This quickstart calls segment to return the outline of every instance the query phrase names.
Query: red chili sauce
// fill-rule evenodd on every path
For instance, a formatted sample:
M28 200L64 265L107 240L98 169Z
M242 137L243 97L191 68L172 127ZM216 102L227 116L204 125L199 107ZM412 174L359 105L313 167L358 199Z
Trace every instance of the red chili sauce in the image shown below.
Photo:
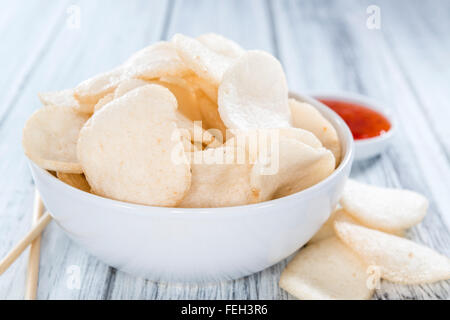
M378 112L361 105L338 100L318 99L323 103L332 109L343 118L349 127L355 140L370 138L379 136L388 131L391 127L389 120L383 115Z

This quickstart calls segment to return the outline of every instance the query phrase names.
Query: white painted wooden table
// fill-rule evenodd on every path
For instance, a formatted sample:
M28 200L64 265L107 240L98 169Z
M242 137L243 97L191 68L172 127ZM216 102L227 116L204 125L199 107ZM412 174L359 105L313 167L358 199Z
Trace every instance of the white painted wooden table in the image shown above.
M450 256L450 153L450 35L450 1L376 1L319 1L315 0L301 1L88 1L2 1L0 7L0 255L4 255L30 228L34 186L21 146L21 130L26 119L39 105L36 92L72 87L89 76L117 65L138 49L160 39L167 39L177 32L194 35L206 32L218 32L235 40L247 48L267 50L277 56L285 66L291 90L300 92L345 90L362 93L384 102L398 119L398 136L390 149L378 158L354 164L352 176L375 184L413 189L426 195L431 201L429 214L421 225L412 229L407 236L418 242L426 244ZM285 262L240 280L206 285L189 285L159 284L132 277L107 266L72 242L56 224L52 223L45 231L43 238L38 299L292 299L276 285ZM383 282L375 297L379 299L450 299L450 282L419 286L401 286ZM0 299L22 299L24 292L26 257L25 253L0 279ZM370 30L366 27L367 7L373 4L381 9L381 28ZM69 279L79 270L80 288ZM76 16L79 9L79 25Z

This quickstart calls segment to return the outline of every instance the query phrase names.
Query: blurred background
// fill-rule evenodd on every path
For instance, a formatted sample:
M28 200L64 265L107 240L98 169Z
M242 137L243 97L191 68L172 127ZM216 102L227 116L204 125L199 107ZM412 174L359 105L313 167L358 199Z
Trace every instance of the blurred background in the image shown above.
M431 207L423 228L431 228L433 233L412 232L425 243L441 243L448 251L449 237L445 224L450 225L450 124L450 0L338 0L334 1L322 0L221 0L95 1L0 0L0 177L0 255L4 254L29 228L34 187L21 146L21 130L27 118L39 107L38 92L71 88L92 75L115 67L137 50L156 41L170 39L175 32L193 36L208 32L216 32L232 39L247 49L263 49L276 56L284 66L291 90L298 93L349 91L368 95L380 102L396 116L398 133L394 143L382 156L353 164L352 177L375 184L412 189L424 194L430 199ZM73 259L93 272L108 269L66 238L56 226L50 226L44 235L42 259L53 259L54 264L69 265ZM43 265L41 275L42 289L51 285L53 290L40 292L45 297L123 297L124 291L104 290L104 278L93 276L91 291L69 292L63 284L65 280L51 272L53 267ZM13 281L23 279L23 261L15 264L0 281L0 297L20 297L22 288L16 288ZM437 234L446 234L444 238L434 239ZM283 293L276 291L275 297L282 297ZM57 258L51 253L61 253Z

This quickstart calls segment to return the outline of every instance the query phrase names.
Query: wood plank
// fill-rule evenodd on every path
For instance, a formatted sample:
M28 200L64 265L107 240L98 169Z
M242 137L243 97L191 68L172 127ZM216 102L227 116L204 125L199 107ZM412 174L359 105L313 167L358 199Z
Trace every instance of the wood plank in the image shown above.
M48 43L22 82L20 91L14 103L10 104L11 111L6 116L0 129L0 153L3 159L0 165L0 173L8 183L0 184L0 192L5 200L0 203L0 255L5 254L28 230L31 220L33 184L21 146L21 129L28 116L40 106L36 94L40 91L61 89L74 86L80 81L94 74L120 64L130 54L160 37L167 5L166 1L150 2L118 3L114 6L105 5L105 2L82 1L77 3L81 11L81 24L79 29L69 29L65 23L67 6L63 6L61 12L56 15L63 24L56 28L58 31ZM56 224L52 223L43 236L38 299L99 299L103 297L108 286L109 272L110 268L91 256L82 248L72 242ZM0 279L0 298L19 299L23 297L26 260L26 253ZM23 19L31 21L38 20L43 24L48 23L45 19L53 14L51 7L41 7L39 17L31 9ZM81 285L80 289L71 289L68 283L72 265L80 269ZM27 32L27 28L21 28L22 32ZM3 98L0 105L4 105Z
M396 1L383 3L386 8L385 21L390 22L397 18L405 21L397 29L391 30L391 23L386 23L385 37L399 66L403 72L421 106L425 118L429 123L433 133L443 149L448 162L450 162L450 142L447 138L450 134L450 128L446 120L450 118L450 110L447 105L450 95L448 81L450 77L450 65L448 61L450 57L450 37L447 36L450 29L450 5L448 1L435 1L425 6L414 0L414 5L406 5L406 1ZM391 13L397 13L395 17Z
M269 20L270 13L266 4L261 1L256 0L244 1L235 0L227 1L214 1L203 0L199 1L176 1L170 25L167 34L169 39L174 34L178 32L191 36L197 36L204 33L215 32L223 35L239 43L246 49L259 49L274 53L275 48L271 38L271 26Z
M432 157L429 153L430 146L418 137L424 151L420 156L423 165L429 167L425 178L437 201L438 208L445 214L445 220L448 227L450 223L450 200L447 195L450 187L450 177L447 169L450 163L450 143L447 138L450 134L450 127L448 123L450 112L447 103L450 99L449 85L450 73L450 64L446 62L450 59L450 38L446 35L450 29L450 5L448 1L435 1L425 6L413 1L414 5L406 5L406 1L383 2L385 26L383 35L395 61L402 73L421 111L416 115L428 123L428 133L437 141ZM404 22L393 31L392 27L393 23L399 19ZM434 158L432 167L428 162L430 158Z
M291 1L287 2L275 2L276 22L280 46L280 55L283 62L291 67L287 69L289 80L292 86L300 91L329 90L349 90L366 94L386 102L386 106L392 109L399 122L397 138L387 153L376 159L355 163L352 174L357 179L380 185L400 187L416 190L426 195L431 201L429 213L423 223L409 232L408 237L430 246L447 255L450 251L450 235L442 219L438 204L447 201L432 193L428 187L437 177L435 171L437 167L442 176L448 177L449 167L443 158L442 151L431 133L429 124L425 121L418 101L384 38L382 33L365 28L366 6L360 3L339 2L329 6L317 5L317 1L305 1L301 3ZM411 297L422 299L450 297L450 285L447 281L432 285L410 287L393 285L385 282L375 297L397 299ZM306 30L299 25L292 27L292 21L302 21L312 27ZM427 145L427 153L423 153L423 144ZM407 112L402 111L405 106L409 106ZM404 21L397 19L395 23L400 24Z
M10 12L1 23L5 25L0 30L0 36L2 40L2 47L9 50L0 50L0 66L3 74L8 76L0 77L0 95L2 98L0 108L0 126L10 110L11 111L31 73L33 72L33 68L47 49L52 39L58 31L63 22L64 10L67 5L67 1L60 2L56 5L51 5L50 2L43 3L35 2L16 2L12 5L8 5L5 12ZM41 12L40 19L32 19L37 11Z

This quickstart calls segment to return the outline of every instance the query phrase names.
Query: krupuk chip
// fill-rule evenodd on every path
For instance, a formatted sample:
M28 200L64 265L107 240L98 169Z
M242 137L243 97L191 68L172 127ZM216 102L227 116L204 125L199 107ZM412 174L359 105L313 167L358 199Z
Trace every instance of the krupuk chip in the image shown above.
M49 170L67 173L83 173L82 168L77 158L76 149L77 141L80 130L88 119L87 115L76 112L73 108L64 107L60 107L49 105L37 110L27 121L23 130L22 144L26 155L38 165L42 168Z
M140 204L160 206L176 206L184 197L190 186L191 180L190 166L184 153L184 148L180 136L174 138L177 102L174 96L166 88L156 85L148 85L133 90L109 103L107 107L94 114L87 125L81 130L78 142L78 157L82 166L87 179L95 194L119 200Z

